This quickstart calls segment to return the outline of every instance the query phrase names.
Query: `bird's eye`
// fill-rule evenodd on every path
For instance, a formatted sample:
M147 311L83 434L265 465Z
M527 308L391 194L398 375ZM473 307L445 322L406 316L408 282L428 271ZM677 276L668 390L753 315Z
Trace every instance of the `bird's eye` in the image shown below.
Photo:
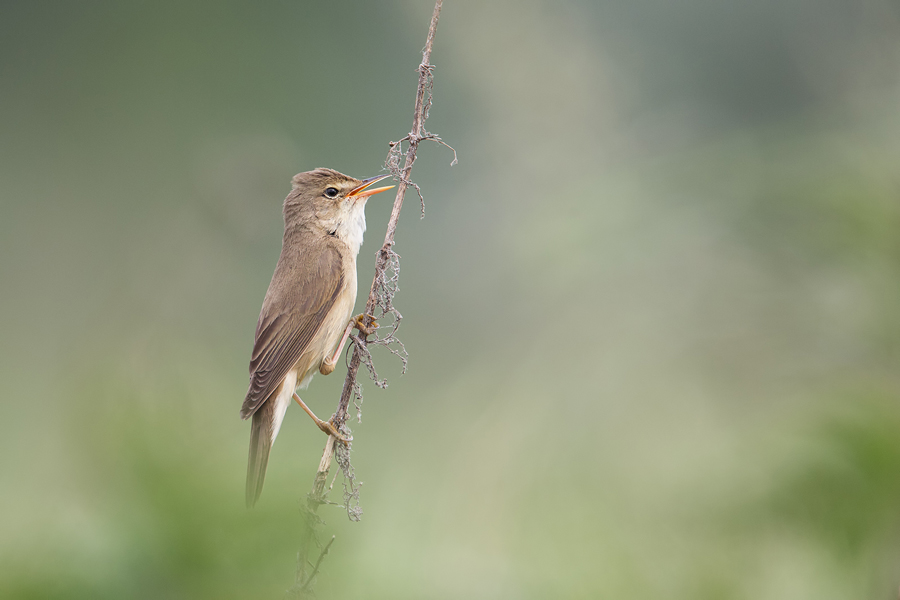
M325 196L329 197L330 198L335 198L339 193L337 189L333 187L330 187L325 190Z

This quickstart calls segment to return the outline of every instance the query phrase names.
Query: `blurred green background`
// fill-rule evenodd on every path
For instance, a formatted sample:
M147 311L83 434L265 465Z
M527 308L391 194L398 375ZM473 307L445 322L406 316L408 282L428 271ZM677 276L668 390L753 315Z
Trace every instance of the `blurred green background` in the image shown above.
M363 522L350 524L341 508L324 506L325 535L338 535L315 589L321 598L475 598L781 599L896 598L900 572L900 6L890 0L446 1L437 36L435 101L428 127L457 148L461 163L439 145L423 147L413 175L427 195L427 217L409 196L396 239L402 262L400 335L411 355L407 376L387 353L375 355L386 392L365 381L364 419L354 427L354 462L362 487ZM301 527L300 500L310 488L325 438L300 410L291 409L275 446L261 503L251 512L242 506L249 426L238 418L256 318L281 245L281 203L296 172L326 165L359 177L379 174L388 145L409 131L418 64L432 3L398 2L5 2L0 9L0 353L0 598L281 598L293 580ZM369 233L360 255L360 288L367 288L389 213L388 197L369 202ZM315 379L304 398L321 414L334 410L345 370Z

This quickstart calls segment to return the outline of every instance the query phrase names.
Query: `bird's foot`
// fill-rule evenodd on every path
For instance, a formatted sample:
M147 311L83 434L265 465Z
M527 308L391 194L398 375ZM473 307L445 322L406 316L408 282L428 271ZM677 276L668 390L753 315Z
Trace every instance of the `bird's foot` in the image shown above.
M333 437L338 441L347 446L351 440L352 442L352 437L348 438L344 437L337 429L334 425L333 418L327 421L317 420L318 427L325 433Z
M365 335L372 335L379 326L373 315L362 313L355 317L351 322L354 328L355 328ZM365 321L370 320L371 324L367 326Z
M300 398L295 391L293 397L294 399L314 421L321 431L332 436L337 440L346 445L352 440L352 437L348 438L343 436L334 425L333 418L328 421L324 421L317 417L307 405Z

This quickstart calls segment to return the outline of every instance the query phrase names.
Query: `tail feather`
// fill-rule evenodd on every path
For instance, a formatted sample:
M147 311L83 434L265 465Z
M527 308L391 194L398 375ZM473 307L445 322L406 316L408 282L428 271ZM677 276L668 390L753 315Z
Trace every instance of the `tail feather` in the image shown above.
M296 373L289 373L279 389L268 398L252 415L251 435L246 485L246 501L248 508L252 508L259 499L264 483L270 451L284 418L287 408L291 404L293 392L296 387Z
M269 456L273 442L271 432L272 417L271 413L274 404L271 400L266 402L253 414L252 421L248 466L246 484L246 503L248 508L252 508L259 499L264 484Z

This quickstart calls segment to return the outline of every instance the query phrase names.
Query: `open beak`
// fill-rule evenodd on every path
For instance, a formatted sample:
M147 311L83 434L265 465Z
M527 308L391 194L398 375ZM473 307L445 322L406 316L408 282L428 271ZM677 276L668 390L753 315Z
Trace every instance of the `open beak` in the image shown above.
M367 189L371 186L378 182L390 177L392 175L381 175L363 180L362 184L350 191L347 195L348 197L359 198L365 198L392 188L396 186L379 187L372 189Z

